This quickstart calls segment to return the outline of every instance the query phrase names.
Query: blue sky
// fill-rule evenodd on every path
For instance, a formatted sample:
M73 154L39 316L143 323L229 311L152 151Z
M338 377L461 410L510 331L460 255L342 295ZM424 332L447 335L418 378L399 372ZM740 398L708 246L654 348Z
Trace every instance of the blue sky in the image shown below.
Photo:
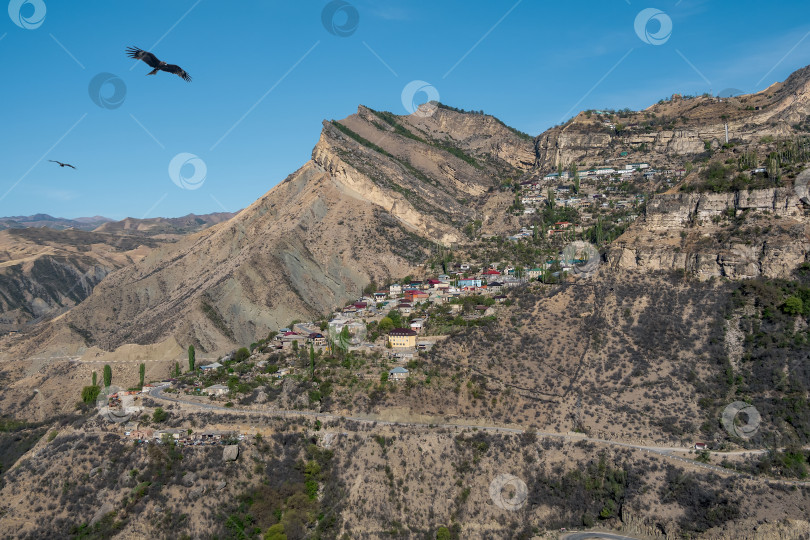
M251 203L308 160L324 119L342 118L355 112L358 104L406 115L401 92L413 80L427 81L445 103L465 109L483 110L534 136L585 108L643 108L671 93L696 94L733 89L757 91L810 63L810 4L805 0L784 0L775 5L757 1L645 0L536 1L390 1L350 0L342 4L319 1L286 2L251 0L236 3L207 0L144 0L137 2L42 0L11 0L9 16L0 11L0 60L2 67L0 130L0 216L42 212L67 218L101 214L113 218L167 216L237 210ZM153 52L162 60L182 66L194 79L190 84L167 72L146 78L149 67L126 57L124 50L130 44ZM116 108L101 108L90 98L89 85L99 73L111 73L114 79L101 87L102 97L109 99L117 84L127 92ZM169 163L183 152L200 158L179 168L185 183L170 179ZM636 32L636 17L648 7L662 12ZM328 29L322 19L327 5L335 12ZM48 158L73 163L78 170L57 167ZM662 22L671 21L672 32L662 35Z

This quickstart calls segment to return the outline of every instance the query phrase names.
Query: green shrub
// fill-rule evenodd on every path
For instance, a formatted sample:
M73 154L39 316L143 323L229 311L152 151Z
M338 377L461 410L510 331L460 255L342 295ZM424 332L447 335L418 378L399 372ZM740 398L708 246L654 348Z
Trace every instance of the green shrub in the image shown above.
M278 523L273 525L266 531L264 536L264 540L286 540L287 536L284 531L284 527L282 523Z
M95 384L90 386L85 386L82 391L81 397L83 402L87 404L91 404L95 403L100 393L101 388Z
M163 408L159 407L154 410L152 417L152 420L156 423L160 423L165 421L169 417L169 413L167 413Z
M796 296L791 296L786 299L782 309L785 314L794 316L803 313L804 309L802 299Z

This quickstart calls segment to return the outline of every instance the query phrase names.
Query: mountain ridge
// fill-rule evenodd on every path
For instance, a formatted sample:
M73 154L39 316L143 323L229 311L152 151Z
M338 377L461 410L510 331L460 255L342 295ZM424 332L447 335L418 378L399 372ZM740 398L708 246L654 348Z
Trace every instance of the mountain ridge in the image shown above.
M358 113L338 122L326 122L310 161L228 222L222 223L150 253L139 263L110 275L78 311L66 315L65 323L94 338L92 343L111 350L129 341L146 344L176 335L179 342L190 340L206 351L232 347L233 339L222 330L220 320L233 329L236 342L248 341L296 318L321 314L356 296L367 283L418 271L418 262L434 245L426 236L448 243L465 241L462 227L475 216L485 217L487 190L497 188L495 163L516 175L527 172L533 161L531 142L520 138L491 117L466 115L441 108L431 117L395 117L360 106ZM364 142L376 137L382 153L368 149ZM497 204L504 208L511 202L511 196ZM459 134L457 140L447 135L450 130ZM116 314L110 314L109 305L117 306ZM507 230L499 220L494 226ZM493 145L494 132L500 142Z

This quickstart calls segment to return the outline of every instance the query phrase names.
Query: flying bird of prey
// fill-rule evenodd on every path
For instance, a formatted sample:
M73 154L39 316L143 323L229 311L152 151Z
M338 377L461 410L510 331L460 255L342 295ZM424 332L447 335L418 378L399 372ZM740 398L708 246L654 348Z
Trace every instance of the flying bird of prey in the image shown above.
M53 160L48 160L48 161L56 163L61 167L66 167L66 166L71 168L76 169L76 167L72 165L67 163L63 163L59 161Z
M190 83L191 78L186 71L179 67L179 66L161 61L153 54L136 47L128 47L126 50L127 54L132 58L143 61L148 65L154 69L146 75L154 75L159 71L163 71L177 75Z

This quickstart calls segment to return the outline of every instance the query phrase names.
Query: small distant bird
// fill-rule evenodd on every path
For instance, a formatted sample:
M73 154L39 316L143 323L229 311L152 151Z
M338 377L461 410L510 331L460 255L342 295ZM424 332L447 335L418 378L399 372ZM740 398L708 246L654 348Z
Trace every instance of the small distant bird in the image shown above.
M76 169L76 167L72 165L67 163L63 163L59 161L53 160L48 160L48 161L56 163L61 167L66 167L66 166L71 168Z
M159 71L163 71L177 75L188 82L191 82L191 78L187 73L187 72L178 66L161 61L153 54L136 47L128 47L126 50L128 55L132 58L143 61L148 65L154 69L146 75L154 75Z

